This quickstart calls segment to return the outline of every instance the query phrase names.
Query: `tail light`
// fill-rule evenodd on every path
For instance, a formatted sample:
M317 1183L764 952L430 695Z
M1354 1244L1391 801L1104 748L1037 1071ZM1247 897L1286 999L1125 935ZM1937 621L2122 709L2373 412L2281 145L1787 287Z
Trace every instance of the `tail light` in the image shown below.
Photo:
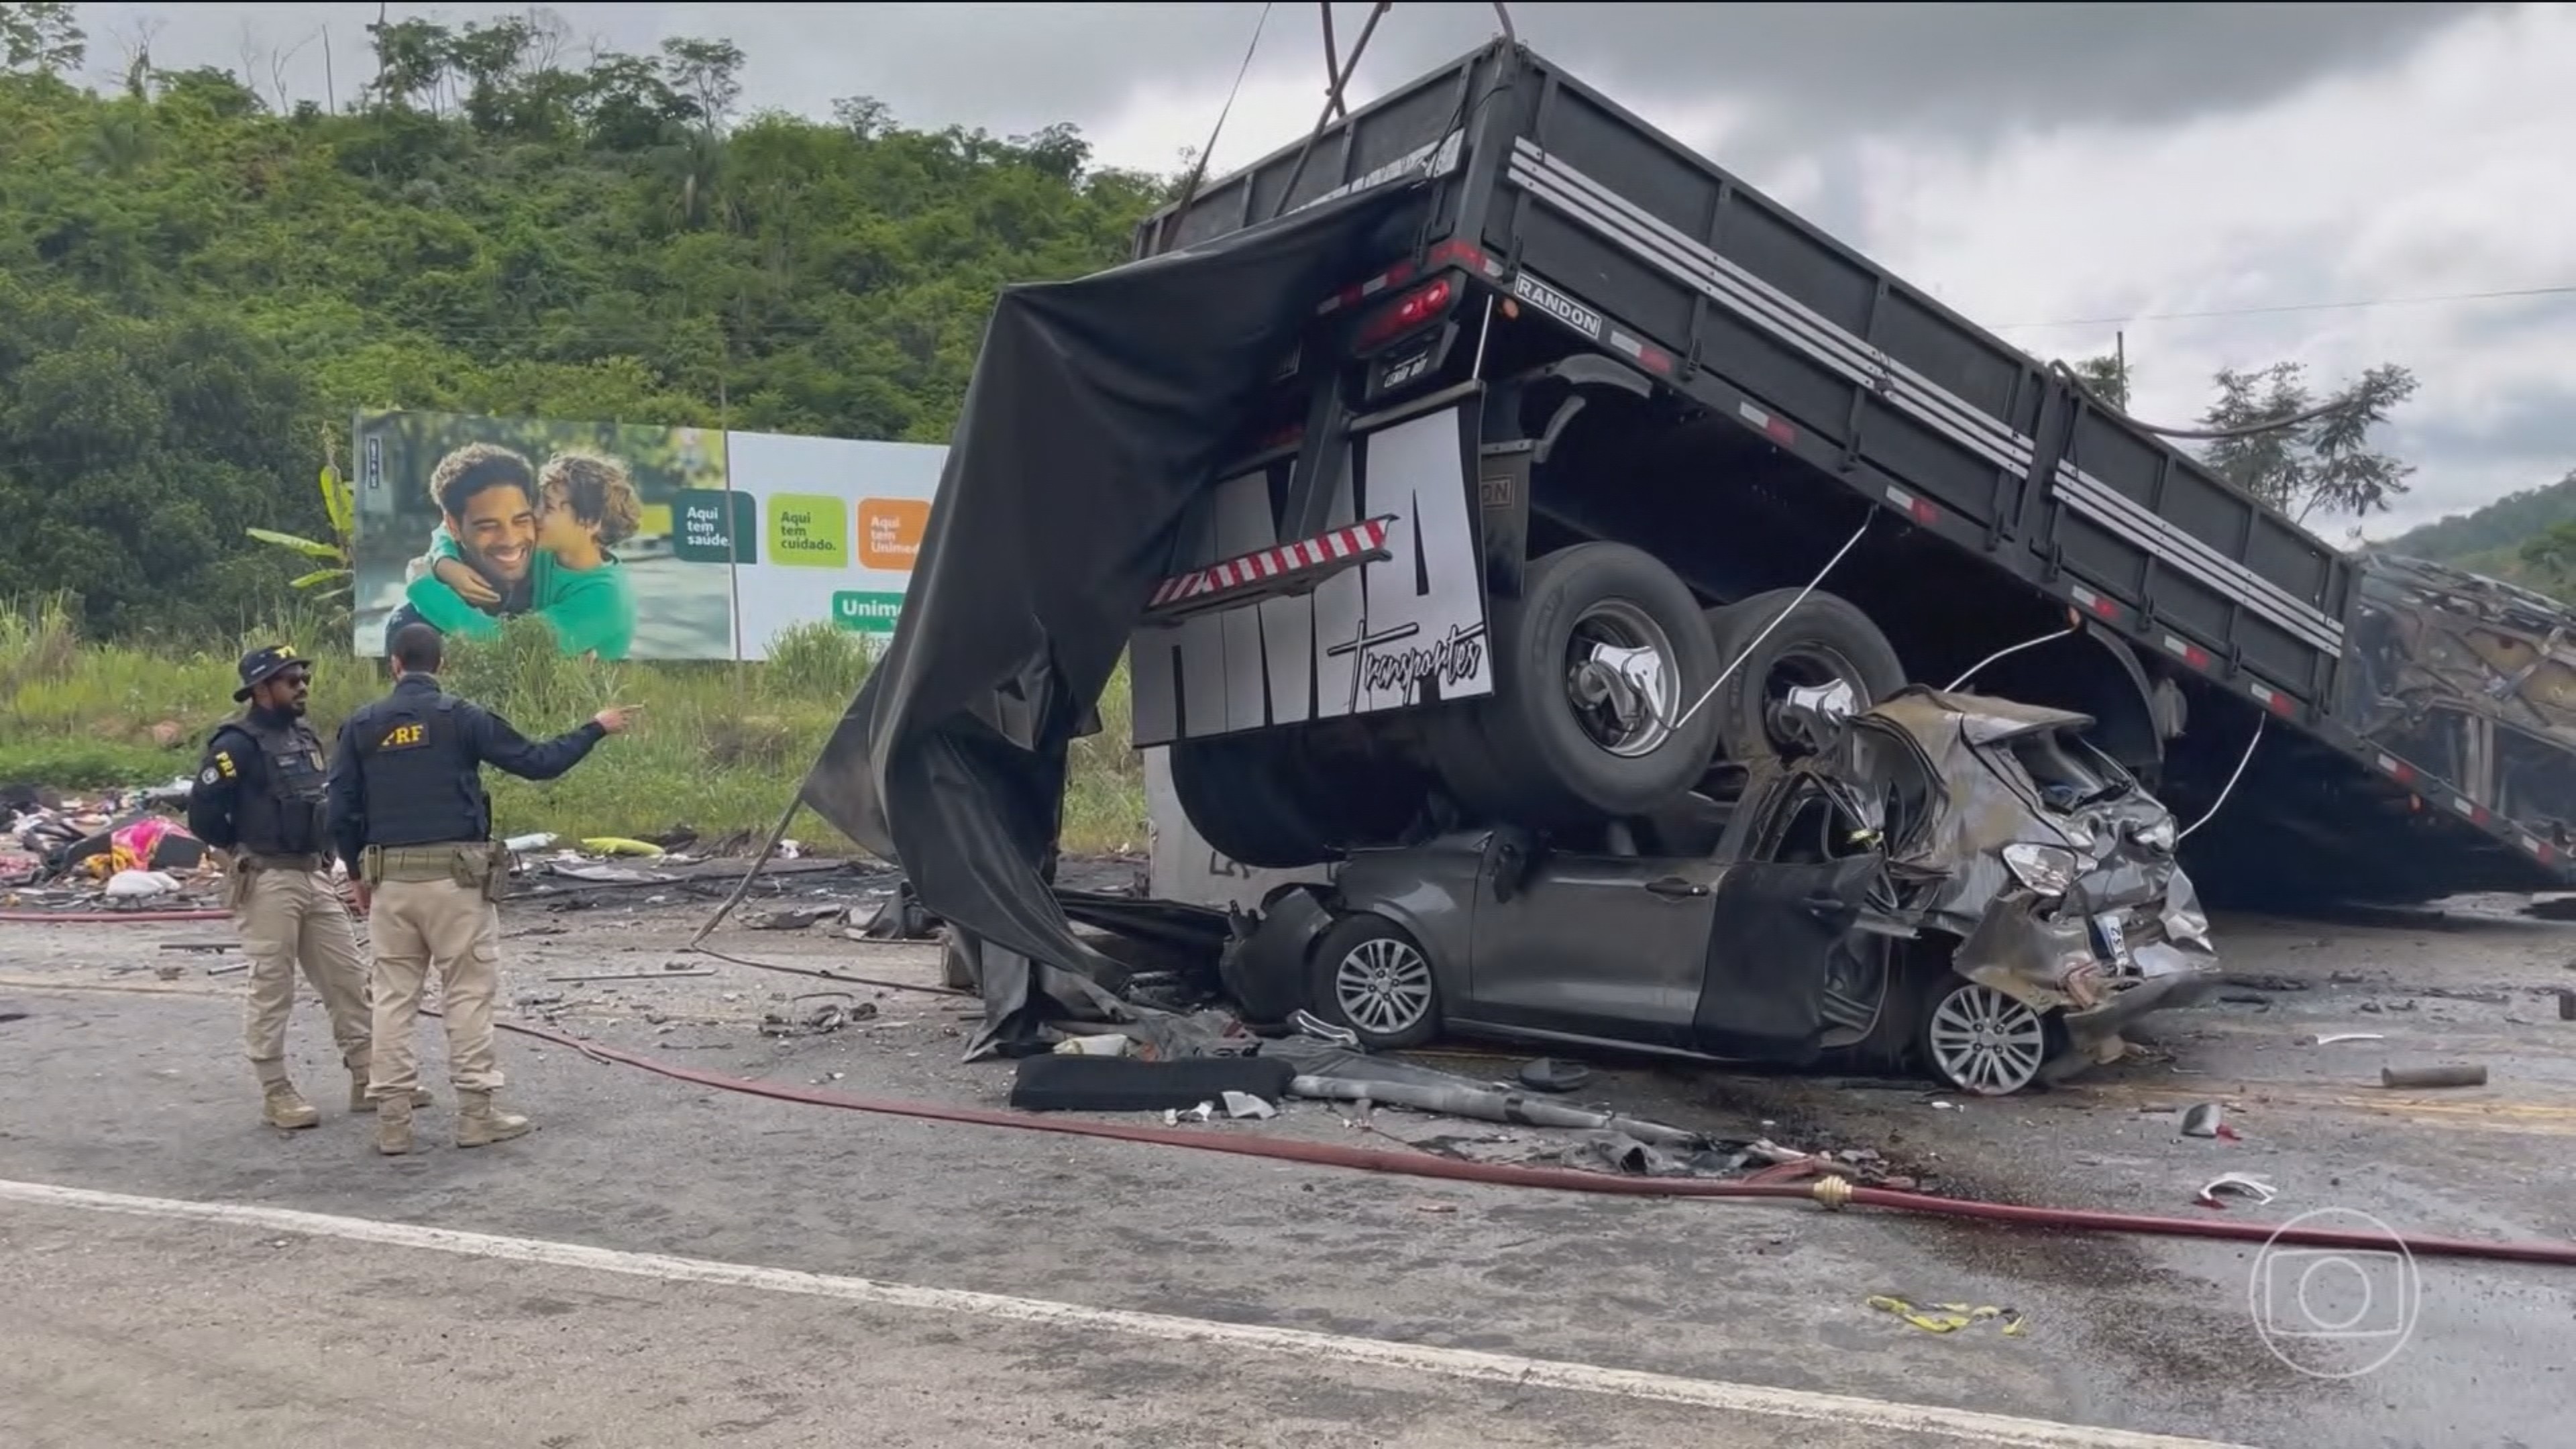
M1446 315L1461 294L1461 286L1449 276L1444 275L1407 293L1369 316L1357 329L1354 344L1359 351L1372 350L1390 341L1434 323Z

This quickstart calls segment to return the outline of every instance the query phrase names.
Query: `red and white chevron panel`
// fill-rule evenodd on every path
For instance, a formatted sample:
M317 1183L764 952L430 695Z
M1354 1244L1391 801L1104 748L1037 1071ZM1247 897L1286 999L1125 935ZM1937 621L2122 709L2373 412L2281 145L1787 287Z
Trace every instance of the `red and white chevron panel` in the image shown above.
M1276 581L1319 571L1338 570L1339 566L1383 555L1393 518L1391 514L1343 527L1309 539L1248 553L1205 567L1165 578L1155 587L1148 604L1149 611L1189 604L1202 604L1228 594L1250 591Z

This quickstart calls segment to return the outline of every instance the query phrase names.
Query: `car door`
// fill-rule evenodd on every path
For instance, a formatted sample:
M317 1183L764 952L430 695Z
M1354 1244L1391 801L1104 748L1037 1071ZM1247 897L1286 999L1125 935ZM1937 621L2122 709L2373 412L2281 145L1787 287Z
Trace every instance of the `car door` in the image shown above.
M1569 1034L1669 1048L1687 1048L1702 987L1717 885L1724 872L1712 861L1550 851L1524 872L1498 867L1518 879L1496 890L1498 865L1488 859L1474 920L1470 1005L1456 1015L1499 1026Z
M1815 1059L1834 1016L1828 994L1847 987L1852 973L1837 958L1885 927L1884 911L1893 898L1876 837L1822 782L1794 777L1780 785L1750 840L1746 858L1724 871L1714 890L1703 973L1690 1024L1690 1043L1695 1050L1732 1059L1803 1063ZM1866 989L1883 993L1887 981L1880 975Z

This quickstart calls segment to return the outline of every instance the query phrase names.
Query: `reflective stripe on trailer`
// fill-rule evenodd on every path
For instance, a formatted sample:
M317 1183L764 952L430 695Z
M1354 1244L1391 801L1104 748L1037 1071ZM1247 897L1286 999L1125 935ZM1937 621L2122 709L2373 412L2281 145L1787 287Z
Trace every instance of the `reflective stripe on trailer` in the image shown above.
M1246 592L1278 580L1322 572L1384 556L1393 515L1385 515L1330 531L1315 537L1241 555L1206 567L1169 576L1158 583L1149 597L1147 619L1169 610L1225 606L1229 595Z

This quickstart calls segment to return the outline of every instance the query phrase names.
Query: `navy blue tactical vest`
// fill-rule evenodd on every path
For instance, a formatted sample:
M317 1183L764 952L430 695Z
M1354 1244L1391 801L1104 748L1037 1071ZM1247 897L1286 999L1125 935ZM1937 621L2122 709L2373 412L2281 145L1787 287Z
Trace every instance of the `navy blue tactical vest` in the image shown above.
M302 719L277 722L255 714L230 724L227 728L249 736L261 758L263 789L245 792L236 805L236 828L241 849L253 854L287 856L318 854L326 852L325 795L327 768L320 739Z
M489 801L481 786L478 765L455 713L460 701L448 694L401 690L361 708L349 721L348 747L356 752L364 789L366 845L405 846L486 840L489 833Z

